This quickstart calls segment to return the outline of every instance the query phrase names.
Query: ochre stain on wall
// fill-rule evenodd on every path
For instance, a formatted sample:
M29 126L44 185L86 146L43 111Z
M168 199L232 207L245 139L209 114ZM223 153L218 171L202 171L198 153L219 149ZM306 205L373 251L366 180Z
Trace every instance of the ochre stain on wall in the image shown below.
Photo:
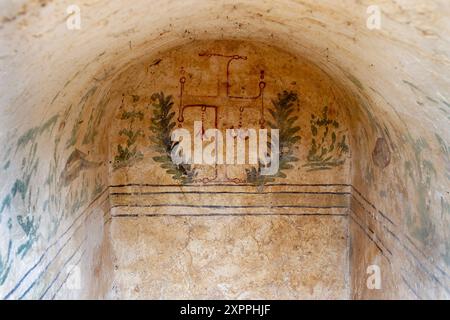
M349 186L351 150L349 144L348 114L339 90L325 73L306 61L302 61L287 53L263 44L232 41L209 41L190 44L160 54L154 64L155 57L124 72L112 87L120 101L110 133L110 171L113 188L111 195L112 217L112 234L115 262L113 297L154 298L208 297L225 298L318 298L348 298L347 216L350 198ZM261 176L258 164L175 165L170 156L172 150L171 133L178 128L186 129L194 136L194 121L202 121L202 134L212 128L222 130L225 136L225 129L280 129L280 170L273 176Z

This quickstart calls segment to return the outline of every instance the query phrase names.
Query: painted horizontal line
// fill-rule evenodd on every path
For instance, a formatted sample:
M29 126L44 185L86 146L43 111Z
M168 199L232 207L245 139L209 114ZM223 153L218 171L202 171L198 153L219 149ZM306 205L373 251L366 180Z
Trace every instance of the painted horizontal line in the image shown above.
M120 214L112 215L113 218L136 217L163 217L167 216L174 217L202 217L225 216L336 216L345 217L349 214L340 214L318 213L297 213L287 214L265 213L225 213L227 214L221 213L216 214Z
M63 236L69 232L77 221L90 209L91 205L95 203L109 188L132 187L154 187L165 188L163 187L189 188L196 187L194 188L216 187L220 186L227 187L242 187L244 186L255 187L251 184L217 184L195 185L189 185L171 184L167 185L153 184L136 184L110 185L99 195L77 216L69 227L48 247L44 251L37 263L28 270L13 288L3 299L7 299L22 283L29 275L31 271L39 265L47 254L50 248L58 244ZM128 215L124 214L114 215L111 217L136 217L143 216L148 217L171 216L187 217L216 216L293 216L348 216L347 214L311 213L284 214L268 213L255 214L251 213L236 213L238 214L229 213L225 214L221 213L215 214L143 214L145 215L136 214ZM294 184L285 183L281 184L266 184L267 187L280 187L284 186L301 187L351 187L361 199L380 214L384 218L396 226L386 215L376 208L374 204L367 199L356 187L351 184ZM416 261L421 264L420 260L400 239L396 239ZM447 277L449 276L436 265L427 259L424 260L432 266L436 268ZM117 205L114 207L130 207L130 205ZM423 253L414 246L413 249L423 255ZM426 266L421 267L428 273L430 272ZM155 207L155 205L139 206L142 207ZM108 200L108 195L102 204ZM181 193L190 193L188 192L178 192ZM340 208L349 208L347 207L337 207ZM224 208L222 205L218 208ZM350 194L346 192L342 194ZM115 193L110 194L115 195ZM413 245L414 243L410 241ZM439 284L441 284L438 279Z
M327 195L351 195L351 192L316 192L310 191L312 192L306 191L273 191L261 192L227 191L171 191L153 192L149 192L137 192L136 193L130 192L114 192L109 194L113 196L120 195L144 195L175 194L233 194L247 194L251 195L268 194L304 194Z
M118 204L110 206L111 208L124 207L140 207L144 208L161 207L179 207L194 208L217 209L235 209L244 208L242 209L251 208L265 208L269 209L274 208L295 208L326 209L330 209L337 208L335 209L350 208L347 206L316 206L294 205L287 205L265 206L232 206L226 205L228 206L214 205L196 205L174 204L156 204L150 205L128 204Z
M149 184L145 183L141 184L137 183L132 183L130 184L124 184L110 185L109 188L131 187L135 186L148 187L203 187L215 187L219 186L228 187L240 187L244 186L257 187L253 184L227 184L223 183L211 184L182 184L184 185L178 184ZM330 187L337 186L352 187L352 184L297 184L281 183L279 184L265 184L264 187L277 186L290 186L307 187L311 186L312 187L316 186L321 187Z

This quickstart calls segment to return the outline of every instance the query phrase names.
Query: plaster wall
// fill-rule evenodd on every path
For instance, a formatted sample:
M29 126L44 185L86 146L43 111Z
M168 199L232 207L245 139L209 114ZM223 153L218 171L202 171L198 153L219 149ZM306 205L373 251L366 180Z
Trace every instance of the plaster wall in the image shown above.
M349 180L350 294L351 298L449 298L449 127L449 48L448 39L450 10L448 0L380 1L382 20L380 31L366 28L367 10L372 1L191 1L134 1L132 6L123 1L78 1L82 19L81 30L68 30L66 26L67 1L1 1L0 49L1 75L0 119L2 152L0 198L0 293L3 298L103 297L110 295L113 266L109 227L113 199L110 195L116 191L110 181L128 181L122 172L111 173L112 150L108 137L120 123L115 117L125 90L112 89L127 69L141 72L168 50L196 40L235 40L257 42L286 50L301 64L306 61L321 69L337 85L348 110L349 145L351 149ZM366 267L372 264L380 265L383 277L383 290L366 290ZM67 281L76 271L79 266L82 277L75 289ZM164 86L173 91L172 81ZM118 221L116 231L122 230ZM149 99L146 91L142 99ZM313 179L324 179L324 174Z
M141 298L291 298L349 298L348 215L351 194L350 183L351 148L349 144L348 110L344 95L330 77L314 65L273 47L260 43L223 41L197 41L150 58L127 70L117 78L112 88L117 97L106 107L112 109L118 105L110 133L111 225L114 253L114 295L118 297ZM279 129L281 155L279 174L274 177L259 175L258 164L234 164L174 166L171 160L164 160L171 148L169 132L176 128L189 130L192 139L199 135L205 136L208 129L217 128L223 134L226 145L226 129L257 130L275 128ZM194 131L194 121L202 121L204 133ZM225 146L220 151L225 162L227 150ZM203 143L204 151L209 144Z

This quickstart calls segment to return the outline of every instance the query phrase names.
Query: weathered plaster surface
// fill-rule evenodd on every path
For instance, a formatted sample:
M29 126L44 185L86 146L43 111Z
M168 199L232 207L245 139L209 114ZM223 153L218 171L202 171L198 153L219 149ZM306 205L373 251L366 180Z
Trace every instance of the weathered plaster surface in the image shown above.
M81 1L82 30L70 31L65 26L67 1L1 1L0 56L2 94L0 98L0 143L2 147L0 198L0 292L2 298L103 297L109 290L111 283L98 284L92 270L102 270L104 278L111 271L109 233L105 227L109 218L110 153L109 130L118 125L114 117L124 90L112 89L115 83L125 83L120 75L131 67L143 71L148 65L138 65L157 59L167 50L197 40L235 39L257 41L287 50L301 61L310 61L326 72L339 87L349 113L348 124L351 139L350 264L352 298L448 298L450 293L449 196L449 100L450 49L448 42L450 6L447 0L380 1L382 27L379 31L366 29L366 9L373 1L240 1L134 1L132 6L122 1ZM365 287L367 264L380 264L383 276L383 290L369 292ZM65 279L71 274L72 266L81 266L84 276L80 291L67 288ZM115 180L125 181L129 179L117 171ZM311 180L327 179L319 174ZM147 100L151 93L142 94Z
M113 254L115 261L113 297L142 298L208 298L348 298L348 211L350 200L350 157L348 111L341 91L323 71L306 61L264 44L234 41L198 41L153 57L123 72L116 80L112 88L118 97L110 102L111 109L118 105L110 133L110 162ZM292 129L291 137L298 137L292 145L293 161L289 161L289 167L280 167L283 175L261 184L245 175L254 165L196 166L196 176L188 181L180 180L156 159L164 155L153 137L162 134L164 127L151 130L160 102L153 96L162 92L173 104L170 110L172 127L188 129L194 137L193 121L201 121L206 129L218 128L225 136L225 129L259 129L272 127L279 93L293 92L291 116L276 126L282 133ZM202 110L201 105L179 109L194 102L216 107ZM189 227L206 231L207 241ZM247 242L260 232L261 241L254 244ZM188 247L201 243L193 252ZM311 251L314 246L319 253L316 257ZM293 229L288 226L291 220L294 224ZM325 121L322 127L316 121ZM289 269L294 275L285 274ZM288 238L280 237L283 232Z
M143 217L114 219L111 228L115 236L114 247L118 259L114 261L117 275L114 281L113 297L124 298L180 299L332 299L348 297L348 280L341 275L346 274L347 258L346 251L347 241L346 226L348 220L344 217L291 217L271 216L222 217L218 216L198 217Z
M350 110L345 96L328 75L307 61L299 59L285 52L261 43L248 43L236 41L199 41L150 58L122 73L112 87L113 97L106 108L116 111L110 133L110 172L112 185L159 184L179 183L154 158L161 155L157 143L151 138L161 132L152 132L151 126L158 103L154 95L162 92L173 104L169 111L174 113L171 122L175 128L187 129L193 137L194 121L203 121L204 130L218 128L224 137L223 159L226 159L225 141L226 129L269 129L278 124L271 113L283 92L293 93L292 110L287 119L292 119L292 123L280 122L280 130L292 129L291 138L297 137L292 146L294 160L289 162L292 168L280 170L287 174L275 181L293 184L349 184L351 149L348 145L350 132L348 125ZM210 166L199 166L198 175L191 181L193 185L229 184L240 185L253 182L246 178L244 170L253 168L246 160L247 165L229 165L214 172ZM119 148L135 151L135 156L124 159L120 157ZM200 105L186 108L180 114L180 105L191 105L195 102ZM215 109L209 108L202 111L202 104L219 106ZM229 92L227 96L227 64L229 64ZM262 82L264 87L262 94L258 88ZM183 97L179 95L183 80ZM257 97L258 93L262 96L251 100L244 97ZM330 123L320 125L315 123L321 121ZM346 150L339 145L343 140ZM317 150L312 150L314 140ZM229 60L237 55L240 59ZM264 107L261 116L261 103Z

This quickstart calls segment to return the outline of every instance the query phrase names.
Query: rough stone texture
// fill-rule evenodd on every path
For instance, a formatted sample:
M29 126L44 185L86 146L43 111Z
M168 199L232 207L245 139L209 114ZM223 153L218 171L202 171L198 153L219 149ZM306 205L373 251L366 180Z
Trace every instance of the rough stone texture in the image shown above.
M286 50L300 61L310 61L326 73L341 90L349 116L347 124L350 130L351 174L345 178L351 190L350 213L350 289L352 298L450 298L450 261L449 220L450 216L449 101L450 48L448 44L450 5L447 0L409 0L379 1L383 21L379 31L366 28L367 8L373 1L313 1L270 0L220 1L187 0L181 1L133 1L132 7L127 1L79 1L83 29L75 31L66 29L66 9L71 1L0 1L0 85L2 92L0 99L0 144L2 148L0 177L0 298L39 298L66 297L105 297L110 291L111 256L108 229L102 229L110 214L106 200L114 188L109 188L111 154L109 136L117 122L114 116L121 103L122 90L114 85L124 85L123 73L133 67L140 71L149 66L140 64L156 60L163 52L197 40L224 40L256 41ZM379 263L383 278L383 290L375 291L366 289L366 266ZM81 290L70 289L63 283L73 264L84 269ZM96 289L98 273L91 270L100 270L104 281ZM380 138L386 141L387 147L375 148ZM312 180L328 179L325 174L318 174ZM388 148L390 155L390 162L384 161Z
M342 275L347 274L347 217L276 217L255 216L251 217L220 217L216 216L200 217L184 217L147 217L114 219L111 228L115 238L114 249L117 257L114 262L117 276L114 281L113 297L123 298L178 299L338 299L348 298L348 279Z

